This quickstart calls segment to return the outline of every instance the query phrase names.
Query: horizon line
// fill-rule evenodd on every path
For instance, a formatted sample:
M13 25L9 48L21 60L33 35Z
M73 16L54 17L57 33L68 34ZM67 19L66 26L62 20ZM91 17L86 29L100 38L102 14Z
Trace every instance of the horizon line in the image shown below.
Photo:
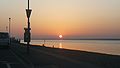
M66 39L62 38L64 39L52 38L40 38L42 39L38 38L40 39L34 38L30 40L120 40L120 39L114 38L109 38L111 39L106 38L102 39L104 38L98 39L94 39L96 38L91 39L93 38L89 39ZM23 40L25 39L20 39Z

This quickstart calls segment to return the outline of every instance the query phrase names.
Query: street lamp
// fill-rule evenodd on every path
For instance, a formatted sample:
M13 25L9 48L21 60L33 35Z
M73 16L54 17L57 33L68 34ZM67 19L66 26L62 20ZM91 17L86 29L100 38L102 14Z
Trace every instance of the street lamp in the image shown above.
M28 9L26 9L26 13L28 20L27 24L28 22L28 27L23 29L25 30L24 37L24 42L27 42L27 53L29 53L29 47L31 39L31 35L30 30L31 30L30 25L30 16L32 11L33 10L29 9L29 0L28 1Z
M10 40L11 36L11 18L9 18L9 47L11 43L11 38Z

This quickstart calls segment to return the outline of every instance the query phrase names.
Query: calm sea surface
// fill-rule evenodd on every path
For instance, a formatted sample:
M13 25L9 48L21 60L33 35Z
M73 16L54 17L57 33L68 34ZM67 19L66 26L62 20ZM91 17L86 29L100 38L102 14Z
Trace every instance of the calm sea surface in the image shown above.
M120 40L45 40L45 46L49 47L62 48L76 50L80 50L93 52L106 53L107 54L120 55ZM32 40L31 44L38 45L40 45L44 44L44 40Z

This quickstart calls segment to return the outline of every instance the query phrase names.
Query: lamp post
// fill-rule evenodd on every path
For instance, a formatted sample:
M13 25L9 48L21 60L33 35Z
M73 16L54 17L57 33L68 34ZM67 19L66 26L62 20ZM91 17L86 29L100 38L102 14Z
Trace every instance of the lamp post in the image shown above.
M26 13L28 20L27 24L28 22L28 27L23 29L25 30L24 37L24 42L27 42L27 53L29 53L29 48L31 37L30 29L31 31L30 24L30 16L32 11L29 7L29 0L28 1L28 9L26 9Z
M10 40L11 34L11 18L9 18L9 47L11 43L11 38Z

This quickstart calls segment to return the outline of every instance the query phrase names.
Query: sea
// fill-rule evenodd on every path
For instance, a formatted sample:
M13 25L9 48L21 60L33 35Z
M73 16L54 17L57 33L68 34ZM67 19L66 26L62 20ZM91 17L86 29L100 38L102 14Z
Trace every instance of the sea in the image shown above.
M32 40L30 44L34 45L38 45L42 46L43 44L47 47L51 47L65 49L78 50L85 51L94 52L108 54L116 55L120 55L120 40ZM23 40L22 41L23 43Z

